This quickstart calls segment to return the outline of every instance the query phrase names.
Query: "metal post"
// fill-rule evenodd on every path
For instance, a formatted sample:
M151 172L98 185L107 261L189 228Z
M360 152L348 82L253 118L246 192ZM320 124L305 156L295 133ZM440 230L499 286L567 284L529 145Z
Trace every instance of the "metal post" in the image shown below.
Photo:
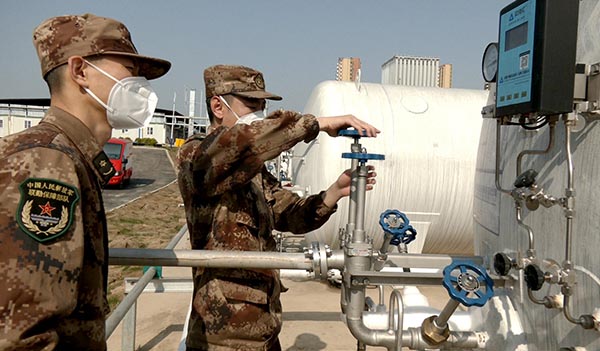
M134 302L125 316L123 321L121 349L123 351L135 351L135 344L136 324L137 302Z

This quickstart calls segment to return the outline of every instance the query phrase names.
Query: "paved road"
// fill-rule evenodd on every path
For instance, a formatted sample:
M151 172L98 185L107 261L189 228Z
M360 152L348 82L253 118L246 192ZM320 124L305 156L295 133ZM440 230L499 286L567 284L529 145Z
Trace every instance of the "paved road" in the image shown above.
M126 203L144 194L157 189L169 183L175 179L176 175L166 150L161 148L141 147L135 146L133 150L133 154L131 162L133 165L133 175L129 185L122 189L112 187L104 189L103 194L104 203L106 211L108 211Z

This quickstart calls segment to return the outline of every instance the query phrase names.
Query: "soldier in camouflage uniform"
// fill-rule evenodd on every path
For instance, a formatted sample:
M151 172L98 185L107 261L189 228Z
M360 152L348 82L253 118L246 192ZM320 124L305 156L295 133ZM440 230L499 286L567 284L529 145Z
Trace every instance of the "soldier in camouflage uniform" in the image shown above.
M283 189L277 179L269 173L264 164L301 141L309 142L317 137L319 131L325 131L334 137L341 128L353 127L374 136L380 131L353 116L320 118L289 111L277 111L263 119L262 113L266 99L281 100L279 96L266 92L262 73L248 67L219 65L205 69L204 76L211 131L205 138L199 135L193 136L185 142L178 155L179 183L185 206L188 227L193 249L224 250L273 251L275 247L272 230L306 233L319 227L335 212L338 199L349 194L350 171L344 172L328 190L305 198ZM186 343L188 351L205 350L281 350L278 335L281 328L281 312L279 271L267 269L234 269L194 268L193 272L194 286L193 304ZM368 180L368 190L375 183L375 172L370 168Z
M132 87L132 83L124 83L123 78L140 82L136 75L151 79L164 75L170 67L170 62L138 55L126 26L114 20L87 14L80 16L62 16L48 19L35 29L33 39L41 64L42 76L50 88L51 106L39 124L22 132L0 139L0 350L105 350L105 318L109 310L106 298L108 251L106 220L100 186L114 175L114 170L102 147L111 135L112 128L130 117L140 119L139 115L124 112L115 99L124 97L122 86ZM143 106L146 98L138 97Z

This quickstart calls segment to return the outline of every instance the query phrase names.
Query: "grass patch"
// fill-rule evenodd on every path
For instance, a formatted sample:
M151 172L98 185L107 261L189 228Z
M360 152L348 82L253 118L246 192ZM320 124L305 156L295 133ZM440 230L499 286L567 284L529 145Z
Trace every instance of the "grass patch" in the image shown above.
M185 223L185 213L184 208L179 206L182 202L177 183L173 183L167 187L147 196L143 197L116 210L107 214L107 218L109 234L109 248L164 248L179 231ZM141 266L109 266L108 288L108 300L112 311L122 300L124 296L124 278L129 277L141 277L143 274Z

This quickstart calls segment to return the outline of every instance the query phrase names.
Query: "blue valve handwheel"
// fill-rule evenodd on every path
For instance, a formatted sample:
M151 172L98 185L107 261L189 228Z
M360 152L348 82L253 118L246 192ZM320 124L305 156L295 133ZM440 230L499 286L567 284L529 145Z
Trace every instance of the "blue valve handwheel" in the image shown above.
M366 130L361 130L363 131L359 134L358 130L354 129L355 128L352 128L348 129L338 130L338 136L354 137L358 138L363 137L367 137L366 132Z
M407 244L408 244L415 240L416 238L417 233L415 229L410 225L409 225L407 229L406 227L403 234L402 243Z
M379 224L385 232L393 236L389 244L396 246L401 243L408 244L416 239L417 231L409 224L409 220L405 214L397 210L390 210L388 209L381 214ZM396 220L395 226L389 223Z
M416 230L410 225L399 231L399 233L395 235L394 236L390 241L390 244L396 246L400 244L401 243L408 244L415 240L416 238Z
M389 209L381 213L379 223L383 231L394 236L398 234L402 234L402 229L409 225L409 220L406 215L398 210L393 210ZM397 225L393 226L389 223L395 220Z
M362 153L358 152L360 153L342 153L342 158L351 159L357 159L361 161L365 162L369 160L383 160L385 159L385 155L380 154Z
M443 286L445 287L452 299L456 300L466 306L483 306L493 295L493 281L487 273L484 268L475 264L470 261L462 260L457 260L443 269ZM469 297L469 294L473 294L478 297Z

